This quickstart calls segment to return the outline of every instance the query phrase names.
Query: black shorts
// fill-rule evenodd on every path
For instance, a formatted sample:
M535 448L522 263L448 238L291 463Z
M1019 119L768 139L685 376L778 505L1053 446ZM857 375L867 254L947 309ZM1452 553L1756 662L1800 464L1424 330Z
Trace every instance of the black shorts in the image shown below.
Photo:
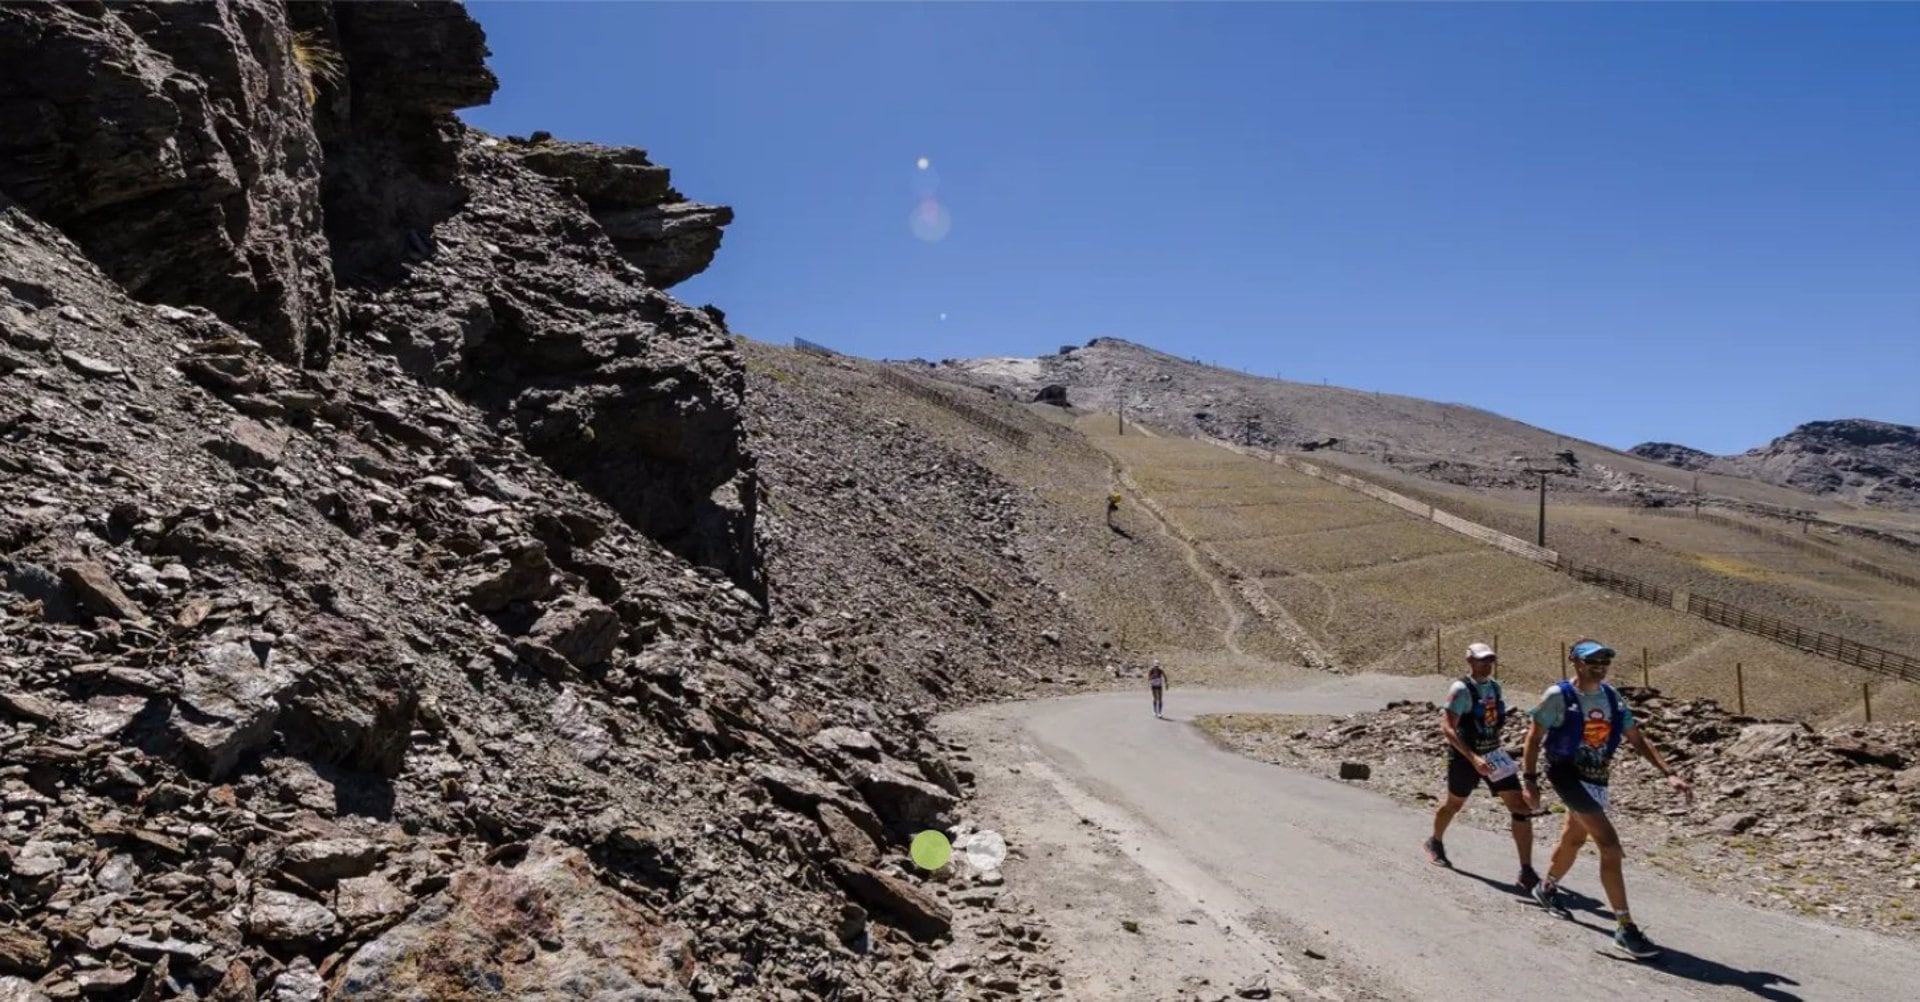
M1605 810L1584 787L1578 768L1570 761L1550 761L1545 769L1545 777L1557 796L1570 812L1577 814L1606 814Z
M1496 782L1488 780L1475 769L1472 762L1456 751L1450 750L1448 758L1447 785L1450 796L1468 798L1483 782L1495 795L1507 791L1518 791L1522 787L1517 773Z

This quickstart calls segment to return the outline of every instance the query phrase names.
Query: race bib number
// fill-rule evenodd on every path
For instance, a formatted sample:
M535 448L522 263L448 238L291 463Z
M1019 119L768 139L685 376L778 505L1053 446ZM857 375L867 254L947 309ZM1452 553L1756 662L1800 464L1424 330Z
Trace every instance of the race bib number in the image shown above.
M1484 757L1490 767L1490 771L1487 777L1488 781L1497 782L1513 776L1518 772L1518 765L1504 749L1497 749L1488 753Z
M1603 812L1609 809L1609 786L1582 781L1582 788Z

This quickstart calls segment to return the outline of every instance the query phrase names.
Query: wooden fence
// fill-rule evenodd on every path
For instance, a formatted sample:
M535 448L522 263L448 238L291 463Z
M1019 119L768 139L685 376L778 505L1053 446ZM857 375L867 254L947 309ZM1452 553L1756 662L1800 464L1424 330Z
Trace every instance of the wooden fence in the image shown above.
M1806 628L1752 612L1731 604L1696 595L1687 595L1686 611L1705 620L1755 635L1823 657L1920 683L1920 660L1911 656L1858 643L1836 635Z

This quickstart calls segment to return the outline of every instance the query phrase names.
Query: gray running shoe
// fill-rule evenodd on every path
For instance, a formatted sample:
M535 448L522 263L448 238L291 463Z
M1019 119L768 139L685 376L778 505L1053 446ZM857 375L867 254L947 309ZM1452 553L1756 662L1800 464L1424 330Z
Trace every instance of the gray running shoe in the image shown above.
M1424 848L1432 864L1440 867L1451 868L1451 863L1447 856L1443 843L1438 839L1430 837L1424 844Z
M1637 959L1649 959L1658 956L1661 952L1635 924L1627 923L1619 926L1615 934L1614 941L1623 952Z
M1560 902L1561 894L1556 882L1549 880L1542 880L1531 891L1534 900L1545 909L1562 918L1571 918L1571 912Z

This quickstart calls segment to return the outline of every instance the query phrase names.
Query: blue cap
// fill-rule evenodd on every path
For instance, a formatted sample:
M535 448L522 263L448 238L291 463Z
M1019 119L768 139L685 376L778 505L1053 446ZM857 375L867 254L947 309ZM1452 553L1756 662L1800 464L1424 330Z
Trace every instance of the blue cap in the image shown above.
M1570 650L1570 654L1574 659L1587 660L1602 655L1610 659L1616 656L1616 651L1596 641L1589 640L1576 643Z

